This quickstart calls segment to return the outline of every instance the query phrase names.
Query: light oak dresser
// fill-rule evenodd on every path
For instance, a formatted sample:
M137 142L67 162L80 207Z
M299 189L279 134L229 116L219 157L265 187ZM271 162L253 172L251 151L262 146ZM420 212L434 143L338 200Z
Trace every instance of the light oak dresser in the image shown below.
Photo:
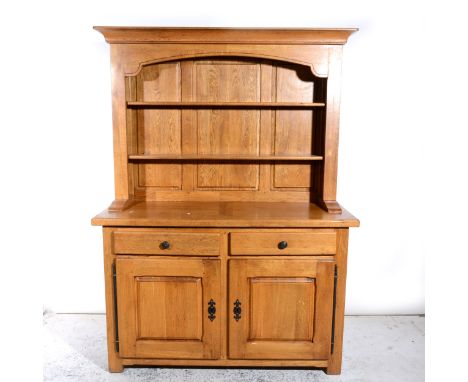
M359 221L337 203L336 192L341 70L343 46L354 29L247 29L96 27L110 45L111 56L115 199L110 206L92 220L93 225L103 226L109 370L116 373L129 365L301 367L322 368L329 374L340 374L341 368L347 258L348 228L359 226Z

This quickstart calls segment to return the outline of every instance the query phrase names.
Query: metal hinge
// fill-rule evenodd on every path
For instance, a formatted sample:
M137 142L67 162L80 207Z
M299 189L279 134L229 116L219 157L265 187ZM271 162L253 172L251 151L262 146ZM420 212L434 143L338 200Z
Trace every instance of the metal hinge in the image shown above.
M334 280L333 301L333 305L332 324L331 345L331 353L332 355L334 351L335 339L335 325L336 305L336 292L337 288L338 272L337 266L335 264L334 273Z
M117 304L117 281L116 266L114 262L112 265L113 293L113 298L114 316L115 338L115 350L118 354L119 350L119 340L118 325Z

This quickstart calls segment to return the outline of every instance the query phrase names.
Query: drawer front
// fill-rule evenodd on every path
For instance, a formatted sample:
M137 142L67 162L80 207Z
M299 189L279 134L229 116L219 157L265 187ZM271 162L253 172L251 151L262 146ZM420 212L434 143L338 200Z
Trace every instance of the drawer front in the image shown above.
M182 233L133 231L131 232L120 231L114 233L114 252L117 254L133 254L156 255L178 255L201 256L219 256L222 243L221 234L215 233Z
M331 230L322 230L324 231L310 232L238 232L231 233L230 240L230 255L330 255L336 253L336 232Z

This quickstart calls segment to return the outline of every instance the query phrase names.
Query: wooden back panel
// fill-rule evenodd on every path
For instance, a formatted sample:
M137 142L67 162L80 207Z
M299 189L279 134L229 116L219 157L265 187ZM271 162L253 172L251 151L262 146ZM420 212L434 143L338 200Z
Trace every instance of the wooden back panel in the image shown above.
M135 140L128 150L130 155L192 155L199 156L220 155L231 158L247 156L305 156L313 154L313 130L324 128L314 123L313 113L320 113L320 110L233 108L194 109L157 107L132 110L128 122L128 130ZM314 83L326 81L313 75L309 67L276 61L235 57L211 57L191 60L180 60L144 65L137 75L127 77L127 102L198 102L223 103L231 102L244 103L254 102L263 103L311 103L321 101L314 98ZM221 161L214 162L192 161L162 161L132 163L131 183L135 185L134 194L147 200L167 200L172 201L195 200L205 201L214 200L234 201L251 200L274 201L309 201L312 181L313 162L270 162L264 163L253 161Z

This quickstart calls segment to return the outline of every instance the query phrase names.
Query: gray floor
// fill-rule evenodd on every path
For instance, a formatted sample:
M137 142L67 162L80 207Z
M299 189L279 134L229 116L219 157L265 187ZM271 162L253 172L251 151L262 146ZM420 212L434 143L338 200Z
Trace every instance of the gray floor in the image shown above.
M343 360L343 370L341 376L327 376L322 370L235 369L206 369L162 368L127 368L120 374L111 374L107 372L106 360L105 319L104 315L51 314L44 316L44 381L56 382L87 381L99 382L104 381L178 381L189 382L220 381L239 382L244 381L255 382L280 381L284 382L311 381L386 381L411 382L424 381L424 318L416 316L347 316L345 323L345 338Z

